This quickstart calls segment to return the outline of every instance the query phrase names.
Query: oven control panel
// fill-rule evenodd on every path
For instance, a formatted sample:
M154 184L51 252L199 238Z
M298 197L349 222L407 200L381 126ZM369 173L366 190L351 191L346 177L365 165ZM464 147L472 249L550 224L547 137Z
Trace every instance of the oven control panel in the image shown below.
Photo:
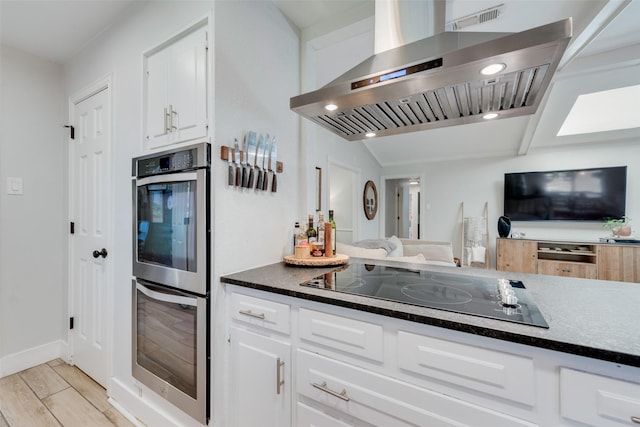
M185 149L134 159L133 166L133 175L139 178L153 175L190 170L208 166L210 161L209 152L199 156L198 150L202 147L195 146ZM202 161L197 160L203 157Z

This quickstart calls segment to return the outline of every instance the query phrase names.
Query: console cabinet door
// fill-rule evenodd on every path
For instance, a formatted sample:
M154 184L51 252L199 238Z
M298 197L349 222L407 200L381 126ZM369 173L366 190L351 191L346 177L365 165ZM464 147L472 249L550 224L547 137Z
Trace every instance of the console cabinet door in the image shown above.
M598 245L597 250L597 259L598 279L640 283L640 248L632 246L612 245Z
M526 273L531 273L535 274L537 271L537 242L525 240L501 238L497 240L497 270Z
M563 262L547 260L538 260L538 274L580 278L597 279L597 269L596 264L582 263Z
M230 354L230 425L236 427L286 427L291 426L291 372L290 344L232 326L230 334L231 345Z

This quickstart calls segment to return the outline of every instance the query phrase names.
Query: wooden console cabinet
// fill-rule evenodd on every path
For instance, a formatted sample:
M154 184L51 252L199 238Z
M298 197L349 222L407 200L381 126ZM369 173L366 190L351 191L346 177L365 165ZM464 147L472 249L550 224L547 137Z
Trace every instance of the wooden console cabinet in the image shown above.
M640 245L553 241L518 239L498 238L496 246L497 260L497 270L528 273L606 280L610 280L640 283Z

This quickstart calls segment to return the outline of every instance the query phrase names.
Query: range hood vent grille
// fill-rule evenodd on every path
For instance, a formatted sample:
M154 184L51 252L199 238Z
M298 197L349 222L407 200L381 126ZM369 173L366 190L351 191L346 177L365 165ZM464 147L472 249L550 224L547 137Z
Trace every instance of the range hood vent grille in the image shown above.
M449 31L456 31L475 25L491 21L497 19L502 14L504 3L463 17L462 17L447 23L446 28Z
M514 34L490 33L447 32L375 55L320 89L290 98L290 106L292 110L345 139L352 141L365 139L371 133L378 137L484 121L483 116L488 113L496 113L500 119L535 113L571 37L571 19L562 21ZM501 64L505 67L501 75L483 76L479 70L491 64ZM421 66L434 63L433 67ZM331 103L334 110L328 111Z
M539 92L549 67L546 63L545 65L503 75L497 78L480 81L468 82L447 86L399 99L389 100L357 107L335 113L314 116L310 119L324 127L329 127L336 133L348 139L361 139L369 132L379 133L400 128L416 127L418 131L439 125L442 121L456 119L461 121L470 116L481 115L491 112L501 112L533 105L535 99Z

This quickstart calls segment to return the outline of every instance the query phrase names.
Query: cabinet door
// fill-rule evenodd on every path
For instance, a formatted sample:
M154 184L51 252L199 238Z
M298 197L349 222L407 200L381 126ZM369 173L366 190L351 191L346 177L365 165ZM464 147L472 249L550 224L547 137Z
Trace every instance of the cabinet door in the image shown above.
M640 283L640 248L632 246L610 245L598 245L597 252L598 274L598 279Z
M238 328L231 327L230 371L230 425L236 427L286 427L291 425L290 344Z
M506 239L502 238L497 240L497 270L526 273L537 273L537 242L533 241L513 239Z
M207 32L203 28L179 40L172 46L169 73L168 101L172 117L170 123L174 126L173 131L176 135L176 142L196 139L207 135L207 87L206 83L207 63Z
M595 264L585 263L579 263L563 262L544 260L538 260L538 274L561 276L568 277L583 278L596 279L597 275L597 268Z
M160 146L169 144L171 140L168 118L168 89L169 71L168 64L170 56L169 52L166 48L148 57L146 65L146 101L145 105L146 135L147 141L150 147Z
M344 422L333 417L318 409L309 406L298 401L297 408L297 414L296 427L354 427L353 424Z

